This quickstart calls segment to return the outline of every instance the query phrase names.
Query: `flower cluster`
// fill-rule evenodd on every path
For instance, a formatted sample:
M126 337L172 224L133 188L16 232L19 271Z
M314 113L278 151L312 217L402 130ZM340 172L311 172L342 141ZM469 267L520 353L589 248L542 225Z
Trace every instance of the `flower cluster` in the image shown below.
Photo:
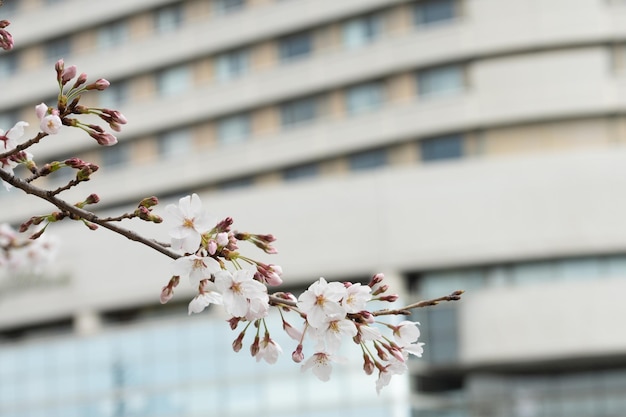
M24 128L28 126L28 122L20 121L7 131L0 129L0 169L1 169L13 175L13 171L20 163L27 163L32 161L32 156L30 153L23 150L17 150L18 140L24 135ZM7 190L11 188L10 184L3 182L3 184Z
M392 375L404 373L407 369L406 361L410 353L421 357L423 344L417 342L420 334L417 322L404 321L396 325L377 321L377 313L367 310L370 302L395 302L399 296L389 293L382 274L376 274L367 285L347 282L328 282L322 277L297 298L289 293L268 294L267 285L278 285L282 283L282 269L278 266L257 261L238 253L237 241L249 241L267 253L277 253L271 243L276 239L271 235L231 232L232 218L217 222L207 214L197 193L180 199L178 205L170 204L166 209L175 223L170 231L171 247L184 253L173 262L171 280L162 290L160 299L163 304L172 298L174 289L182 279L188 280L199 292L188 305L189 314L202 312L210 304L222 305L229 316L229 322L233 331L241 323L247 323L232 345L235 351L241 350L246 333L252 324L256 332L249 351L259 361L276 362L283 350L271 336L265 321L272 306L280 312L284 331L297 342L291 358L298 363L302 362L302 371L309 369L322 381L329 381L333 363L342 359L338 354L343 343L347 340L359 344L363 352L363 369L369 375L378 369L377 392L388 384ZM284 313L296 313L301 324L296 326L288 322ZM309 341L315 350L305 362L304 343Z

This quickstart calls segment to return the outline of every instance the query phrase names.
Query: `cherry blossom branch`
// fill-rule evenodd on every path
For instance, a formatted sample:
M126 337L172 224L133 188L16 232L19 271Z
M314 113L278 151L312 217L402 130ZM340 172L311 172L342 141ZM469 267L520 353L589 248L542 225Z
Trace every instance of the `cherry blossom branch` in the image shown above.
M420 301L406 306L398 309L385 309L372 312L372 315L376 316L389 315L410 315L411 313L409 310L417 308L421 308L425 307L438 305L442 301L457 301L461 299L461 295L465 292L461 290L457 290L449 295L427 300Z
M151 248L173 259L178 259L180 255L162 246L153 240L145 238L135 232L115 225L108 222L104 219L102 219L92 212L77 207L55 196L53 192L42 189L32 185L21 179L1 169L0 170L0 178L6 182L23 191L28 194L36 196L51 203L63 212L70 214L70 217L74 219L81 219L100 226L126 237L130 240L138 242Z
M16 154L28 148L37 143L49 134L40 131L37 135L29 140L18 145L14 148L9 151L0 154L0 159L4 159Z

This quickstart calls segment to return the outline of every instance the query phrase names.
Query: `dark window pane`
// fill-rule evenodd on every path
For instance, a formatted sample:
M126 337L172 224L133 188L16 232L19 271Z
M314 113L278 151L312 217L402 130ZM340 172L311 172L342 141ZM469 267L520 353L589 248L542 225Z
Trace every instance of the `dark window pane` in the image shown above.
M182 25L183 17L183 12L182 7L179 3L174 5L162 8L156 11L154 19L155 29L158 33L165 33L173 31L177 29Z
M350 169L354 171L371 169L383 166L387 164L387 154L385 149L378 149L376 150L368 151L349 156L349 161Z
M281 61L289 61L295 59L302 58L310 54L312 50L312 37L310 32L303 32L298 34L290 35L279 40L279 52Z
M47 61L56 61L62 58L67 58L71 53L72 46L71 43L71 39L68 37L64 37L49 41L45 44L44 49L45 57Z
M217 13L222 14L227 14L235 12L240 10L244 8L245 4L245 0L214 0L214 6Z
M8 78L16 73L18 66L17 57L17 53L2 53L0 56L0 80Z
M346 90L346 107L349 114L356 114L373 110L378 108L382 105L384 88L382 82L370 82L351 87Z
M283 178L287 181L297 180L300 179L314 177L318 175L319 170L319 166L316 164L308 164L294 167L286 169L283 173Z
M421 153L421 159L424 161L429 161L453 158L459 158L463 156L463 137L459 134L454 135L450 135L424 139L419 142Z
M318 98L310 97L305 98L285 103L281 105L281 122L284 127L292 126L315 119L317 117L318 109Z
M416 4L415 9L415 22L419 25L426 24L454 19L456 16L455 0L426 0Z
M119 167L127 163L130 159L130 149L127 145L121 144L117 144L119 145L108 147L102 148L101 152L102 164L105 167L113 168L114 167Z

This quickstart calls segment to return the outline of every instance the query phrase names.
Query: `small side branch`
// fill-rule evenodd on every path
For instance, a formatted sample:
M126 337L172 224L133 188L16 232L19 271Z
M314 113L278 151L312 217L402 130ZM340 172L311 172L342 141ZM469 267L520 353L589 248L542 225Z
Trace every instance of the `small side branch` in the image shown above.
M390 315L409 315L411 314L410 310L417 308L420 308L437 305L442 301L457 301L461 299L461 295L465 292L461 290L457 290L449 295L433 299L421 301L416 303L414 303L399 309L392 309L394 310L386 309L373 312L371 313L375 316Z

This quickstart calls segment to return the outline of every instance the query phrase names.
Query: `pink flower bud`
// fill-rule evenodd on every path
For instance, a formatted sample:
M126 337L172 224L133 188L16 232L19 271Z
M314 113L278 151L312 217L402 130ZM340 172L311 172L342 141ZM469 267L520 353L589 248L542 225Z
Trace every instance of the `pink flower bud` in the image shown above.
M222 233L218 233L216 237L217 244L221 246L226 246L229 242L229 240L228 233L224 232L220 232Z
M239 352L242 348L243 345L242 342L245 335L245 332L241 332L239 336L233 341L232 345L233 349L235 352Z
M64 85L68 83L71 79L75 77L77 72L77 67L74 65L72 65L65 69L64 69L61 75L61 79L62 85Z
M116 144L117 142L117 138L113 135L109 133L103 132L98 132L92 131L88 134L97 141L99 145L106 146L111 146Z
M44 103L43 102L41 103L35 107L36 113L37 116L40 121L45 117L48 112L48 106Z
M102 91L109 87L110 86L110 82L105 79L98 79L93 85L96 90Z
M14 45L14 41L12 36L8 31L4 29L0 29L0 48L7 51L13 49Z
M218 246L216 242L213 239L209 240L209 241L207 245L207 249L209 253L211 256L215 254L217 250Z
M299 344L296 349L292 354L292 359L295 363L299 363L303 361L304 360L304 356L302 352L303 348L302 344Z
M384 277L384 274L380 273L374 275L368 285L368 286L372 287L377 284L383 281Z
M173 290L169 285L163 287L161 292L160 299L160 303L162 304L166 304L173 296Z
M364 353L363 356L364 361L363 368L364 372L368 375L370 375L374 372L375 366L368 354Z
M250 350L251 354L253 357L257 355L260 349L259 338L259 336L256 336L253 343L250 347Z

